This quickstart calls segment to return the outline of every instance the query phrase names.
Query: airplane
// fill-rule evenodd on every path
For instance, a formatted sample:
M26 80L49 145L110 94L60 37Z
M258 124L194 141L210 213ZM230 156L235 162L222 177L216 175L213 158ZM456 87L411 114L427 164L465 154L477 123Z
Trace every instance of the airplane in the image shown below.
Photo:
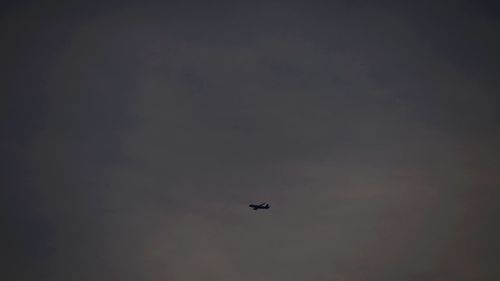
M263 209L268 209L270 208L269 204L265 203L262 203L258 205L254 204L250 204L249 207L250 207L254 210Z

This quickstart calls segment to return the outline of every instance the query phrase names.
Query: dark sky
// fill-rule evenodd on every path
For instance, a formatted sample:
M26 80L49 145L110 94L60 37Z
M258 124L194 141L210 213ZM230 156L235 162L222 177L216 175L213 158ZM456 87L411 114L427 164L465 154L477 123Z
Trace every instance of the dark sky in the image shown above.
M492 1L245 1L43 1L4 1L0 6L0 141L1 186L0 279L12 281L162 280L251 281L418 281L500 281L500 96L500 6ZM254 212L247 207L249 203L270 202L271 210Z

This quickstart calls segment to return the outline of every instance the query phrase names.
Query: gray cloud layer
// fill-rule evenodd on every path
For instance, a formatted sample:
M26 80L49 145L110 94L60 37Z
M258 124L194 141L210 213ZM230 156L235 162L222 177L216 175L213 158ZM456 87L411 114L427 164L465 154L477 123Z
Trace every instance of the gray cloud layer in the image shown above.
M496 6L485 2L402 6L339 2L316 4L256 3L234 4L166 3L125 1L96 4L62 4L49 7L38 3L8 5L1 17L2 93L2 147L3 161L2 217L7 229L3 234L2 278L6 280L452 280L498 280L499 186L498 74L500 31ZM254 213L245 206L259 201L271 202L271 210Z

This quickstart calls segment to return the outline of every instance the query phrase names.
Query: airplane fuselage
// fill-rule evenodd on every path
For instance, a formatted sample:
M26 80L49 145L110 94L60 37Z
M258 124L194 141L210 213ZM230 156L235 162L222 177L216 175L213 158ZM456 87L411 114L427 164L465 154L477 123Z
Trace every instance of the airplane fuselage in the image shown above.
M254 210L264 209L268 209L270 208L269 204L265 203L263 203L258 205L256 204L250 204L249 207L250 207Z

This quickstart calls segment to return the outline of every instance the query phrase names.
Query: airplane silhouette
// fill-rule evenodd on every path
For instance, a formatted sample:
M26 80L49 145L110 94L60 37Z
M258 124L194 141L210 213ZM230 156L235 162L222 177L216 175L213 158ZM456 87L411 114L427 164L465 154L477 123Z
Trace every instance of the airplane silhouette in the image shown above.
M249 207L250 207L254 210L263 209L268 209L270 208L269 204L265 203L262 203L258 205L256 204L250 204Z

